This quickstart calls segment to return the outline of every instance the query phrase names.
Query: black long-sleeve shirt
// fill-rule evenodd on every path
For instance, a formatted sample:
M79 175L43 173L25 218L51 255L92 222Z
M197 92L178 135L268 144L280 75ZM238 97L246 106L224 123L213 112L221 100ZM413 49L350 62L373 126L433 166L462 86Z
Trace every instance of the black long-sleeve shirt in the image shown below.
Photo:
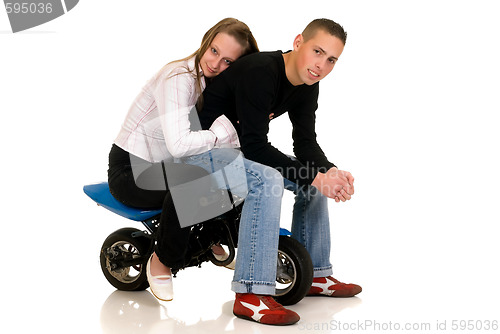
M310 86L306 85L293 86L286 77L284 60L281 51L256 53L241 58L213 80L203 93L204 97L203 108L199 114L202 129L208 129L215 119L224 113L230 120L238 131L242 151L246 158L275 168L286 178L300 185L310 185L319 171L324 172L335 165L328 160L316 140L315 125L315 114L319 89L319 83ZM270 120L283 114L287 112L292 123L293 129L292 135L294 152L297 160L292 159L278 150L269 143L267 138Z

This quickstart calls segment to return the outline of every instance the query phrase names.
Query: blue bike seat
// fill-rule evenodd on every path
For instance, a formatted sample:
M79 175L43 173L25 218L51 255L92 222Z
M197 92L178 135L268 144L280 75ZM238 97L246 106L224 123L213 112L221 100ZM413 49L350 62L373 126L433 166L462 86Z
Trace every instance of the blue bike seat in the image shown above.
M109 186L107 182L92 184L83 186L83 189L86 195L87 195L99 205L123 217L136 221L144 221L162 212L162 209L151 210L147 210L129 207L116 200L110 193ZM291 234L286 228L280 228L279 235L291 236Z
M132 220L137 221L143 221L148 219L160 213L163 210L159 209L147 210L129 207L123 204L114 198L110 192L108 183L105 182L93 184L83 186L83 189L86 195L87 195L99 205L119 215Z

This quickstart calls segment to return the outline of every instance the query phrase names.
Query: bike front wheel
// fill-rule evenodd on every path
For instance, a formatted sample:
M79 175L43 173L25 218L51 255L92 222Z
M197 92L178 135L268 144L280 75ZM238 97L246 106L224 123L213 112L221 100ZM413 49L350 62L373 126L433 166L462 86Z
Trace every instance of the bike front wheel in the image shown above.
M309 254L303 245L291 237L285 236L280 236L279 240L277 264L276 287L276 292L274 298L283 305L293 305L303 299L308 292L311 286L313 278L313 265Z

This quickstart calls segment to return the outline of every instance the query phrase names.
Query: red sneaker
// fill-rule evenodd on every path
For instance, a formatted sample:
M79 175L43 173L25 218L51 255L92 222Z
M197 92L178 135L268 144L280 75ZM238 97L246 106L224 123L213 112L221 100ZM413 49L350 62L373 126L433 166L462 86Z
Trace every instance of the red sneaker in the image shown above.
M236 297L233 309L233 314L237 317L258 322L263 324L276 325L290 325L296 323L300 318L298 314L291 310L287 309L277 302L270 296L266 295L260 295L245 293L236 293Z
M315 278L314 277L312 285L307 295L309 296L322 295L330 296L335 297L351 297L356 295L362 291L362 288L358 285L349 283L349 284L344 283L340 282L331 276Z

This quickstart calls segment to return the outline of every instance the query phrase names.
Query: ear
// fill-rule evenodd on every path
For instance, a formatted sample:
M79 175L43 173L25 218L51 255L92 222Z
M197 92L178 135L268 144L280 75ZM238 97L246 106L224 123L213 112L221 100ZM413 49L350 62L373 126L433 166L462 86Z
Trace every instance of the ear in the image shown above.
M293 49L296 51L303 42L303 38L302 34L300 34L296 36L293 43Z

